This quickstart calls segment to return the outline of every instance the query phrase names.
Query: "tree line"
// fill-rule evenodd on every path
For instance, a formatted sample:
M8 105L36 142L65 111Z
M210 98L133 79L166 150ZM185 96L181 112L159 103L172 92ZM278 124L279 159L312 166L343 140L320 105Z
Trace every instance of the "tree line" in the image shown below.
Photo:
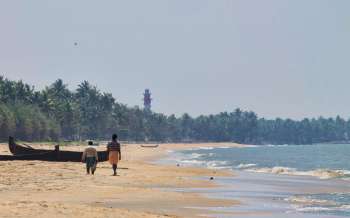
M108 139L112 133L118 132L122 140L144 141L179 142L224 142L231 141L240 143L263 144L306 144L339 141L348 141L350 133L350 120L346 120L338 116L334 118L322 118L304 119L300 121L289 119L268 119L260 118L253 112L236 109L231 112L223 112L219 114L193 117L186 113L179 117L157 113L137 107L131 107L116 101L112 94L103 92L85 80L73 91L69 90L61 79L56 80L53 84L39 91L32 86L21 81L12 81L0 76L0 140L5 142L10 134L21 140L30 141L82 140L87 139Z

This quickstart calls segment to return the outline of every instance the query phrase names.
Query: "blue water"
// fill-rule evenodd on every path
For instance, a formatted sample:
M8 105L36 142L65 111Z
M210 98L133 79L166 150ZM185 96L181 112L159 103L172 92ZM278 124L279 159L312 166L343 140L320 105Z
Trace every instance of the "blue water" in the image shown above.
M300 208L299 206L299 211L301 211L307 213L314 213L334 215L339 215L349 217L350 215L350 193L322 193L320 194L315 194L306 196L304 195L299 195L293 196L297 199L305 199L305 198L310 200L309 203L303 204ZM313 203L312 202L312 201L317 201Z
M276 198L282 203L290 205L284 209L288 214L292 211L306 215L331 215L337 216L350 217L350 145L344 144L319 144L317 145L291 145L269 146L254 146L242 148L231 148L225 147L219 148L187 150L175 153L177 162L183 165L192 165L223 169L231 169L244 175L241 179L241 183L236 183L236 188L245 183L251 183L246 190L241 192L242 196L248 194L247 190L252 187L263 187L254 191L256 194L255 198L259 200L259 193L265 193L266 187L273 193L275 197L270 196L271 202L276 202ZM240 180L236 178L230 181L232 184ZM256 175L253 180L251 175ZM253 199L250 195L249 200Z
M315 145L261 146L242 148L218 148L208 149L188 150L183 152L188 163L199 164L205 164L209 167L225 167L235 169L247 169L254 171L267 172L285 174L293 174L297 175L302 174L314 176L318 175L323 178L340 177L346 177L350 176L350 145L342 144L321 144Z

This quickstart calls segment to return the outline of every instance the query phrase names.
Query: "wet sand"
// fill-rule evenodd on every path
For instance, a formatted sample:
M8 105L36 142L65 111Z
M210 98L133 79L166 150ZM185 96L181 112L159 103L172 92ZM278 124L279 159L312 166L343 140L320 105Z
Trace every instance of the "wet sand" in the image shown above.
M168 150L187 149L198 147L233 146L244 146L231 143L219 143L217 144L162 144L157 148L141 148L139 144L128 144L122 147L122 160L119 165L118 176L112 176L112 170L108 162L99 163L95 176L86 175L84 163L64 163L36 161L16 161L0 162L0 217L136 217L203 217L203 214L213 215L213 211L195 208L235 206L239 201L208 198L199 193L193 193L169 191L173 188L217 188L216 182L208 179L211 177L232 176L231 172L198 168L154 164L154 161L165 156ZM83 150L84 146L64 146L61 150ZM6 144L0 144L0 154L10 154ZM54 147L37 144L30 144L36 147ZM100 150L105 149L105 144L96 148Z

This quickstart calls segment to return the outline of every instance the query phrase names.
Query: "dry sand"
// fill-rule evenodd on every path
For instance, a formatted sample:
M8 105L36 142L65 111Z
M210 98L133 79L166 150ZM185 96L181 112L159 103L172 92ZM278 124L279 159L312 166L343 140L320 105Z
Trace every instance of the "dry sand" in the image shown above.
M199 193L188 193L171 191L171 188L204 187L215 188L215 181L195 179L199 177L228 176L230 172L198 168L168 166L150 163L152 161L164 156L168 150L184 149L209 146L242 146L237 144L229 143L219 144L162 144L157 148L142 148L137 144L129 144L122 147L122 160L119 165L118 177L111 176L112 170L108 162L99 163L95 176L85 174L85 166L81 163L62 163L35 161L7 161L0 162L0 217L123 217L198 217L204 214L212 215L213 211L207 211L203 209L193 209L200 207L230 206L238 203L237 201L229 200L209 199ZM61 150L83 150L84 146L64 146ZM9 154L7 144L0 144L0 154ZM33 147L48 147L35 143ZM97 150L103 150L105 146L99 146Z

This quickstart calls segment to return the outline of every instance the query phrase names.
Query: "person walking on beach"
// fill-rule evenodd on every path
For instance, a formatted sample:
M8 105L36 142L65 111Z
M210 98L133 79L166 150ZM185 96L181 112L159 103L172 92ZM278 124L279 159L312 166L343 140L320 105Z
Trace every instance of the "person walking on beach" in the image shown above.
M98 155L97 151L93 146L92 148L93 143L94 142L90 141L88 143L89 146L84 150L82 157L82 162L86 162L86 168L87 174L90 174L90 169L93 176L94 175L96 168L98 160Z
M109 162L112 166L114 174L112 175L115 176L117 175L117 165L119 160L121 160L121 152L120 143L116 140L118 140L118 138L117 134L113 134L112 137L112 141L108 143L107 147L108 157Z

